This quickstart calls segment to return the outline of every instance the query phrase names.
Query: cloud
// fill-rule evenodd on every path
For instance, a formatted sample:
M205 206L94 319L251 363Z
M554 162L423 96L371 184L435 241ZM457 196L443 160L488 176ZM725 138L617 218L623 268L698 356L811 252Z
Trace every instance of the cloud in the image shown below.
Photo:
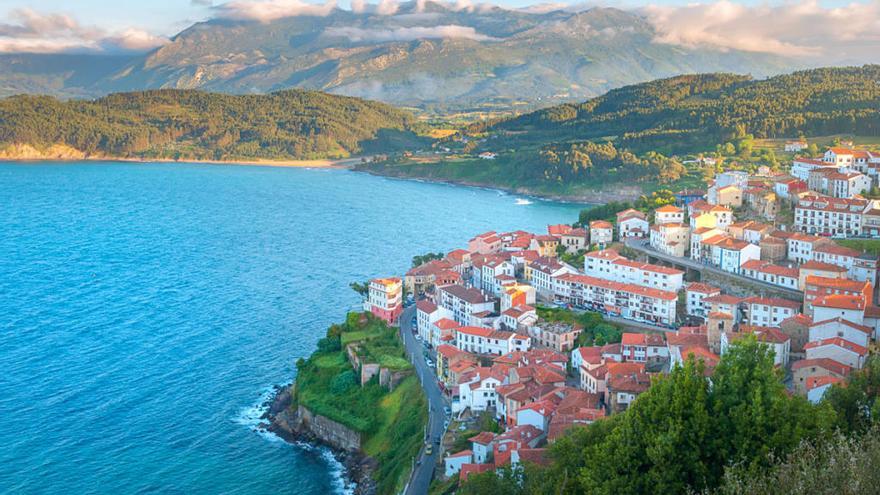
M363 0L351 0L350 7L353 13L370 13L380 15L393 15L397 13L400 7L400 4L398 0L381 0L376 4L370 4Z
M388 29L368 29L340 27L327 29L324 35L344 37L354 42L375 42L408 41L423 39L468 39L478 41L487 41L495 39L477 32L474 28L460 25L442 25L426 27L407 27Z
M710 3L698 3L680 6L650 5L641 10L658 31L656 42L692 47L709 46L724 50L732 49L796 57L814 57L817 62L836 61L847 58L875 61L880 60L880 0L870 0L863 3L855 2L841 7L825 8L817 0L805 0L780 4L760 4L749 6L726 0L720 0Z
M43 14L28 8L22 8L11 11L8 16L13 23L0 23L0 52L18 52L51 53L74 51L118 52L145 51L167 43L169 39L134 28L126 28L117 32L109 32L100 28L82 25L72 16L57 13Z
M337 6L336 0L329 0L325 3L321 4L308 3L300 0L263 0L257 1L235 0L216 7L219 17L240 20L252 20L262 22L268 22L282 18L298 16L328 16Z

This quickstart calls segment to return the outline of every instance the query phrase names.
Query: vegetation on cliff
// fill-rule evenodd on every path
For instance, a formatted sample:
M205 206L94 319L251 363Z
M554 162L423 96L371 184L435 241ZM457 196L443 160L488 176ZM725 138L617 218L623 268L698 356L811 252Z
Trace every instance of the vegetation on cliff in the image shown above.
M315 413L336 421L361 434L363 452L377 461L378 467L374 474L378 493L396 493L404 484L409 473L412 459L421 448L424 428L427 422L427 403L417 378L411 373L391 390L379 384L378 375L361 385L359 372L353 369L346 353L346 345L355 343L360 345L359 356L366 362L375 362L392 370L404 373L411 368L396 329L367 314L349 313L345 323L331 326L325 338L319 341L317 350L308 358L297 362L297 377L294 389L293 406L302 405Z
M355 153L417 146L420 140L411 130L415 122L409 113L381 103L311 91L289 90L263 95L231 95L188 90L156 90L152 91L113 94L96 100L77 100L63 101L43 96L16 96L0 100L0 150L10 145L28 145L38 149L64 144L88 155L130 158L232 160L258 159L279 160L347 157Z

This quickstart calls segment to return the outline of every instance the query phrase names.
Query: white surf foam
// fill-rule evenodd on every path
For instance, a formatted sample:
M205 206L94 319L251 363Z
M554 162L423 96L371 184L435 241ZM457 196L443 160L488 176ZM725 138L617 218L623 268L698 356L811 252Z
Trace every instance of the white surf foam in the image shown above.
M276 392L272 386L261 391L260 397L255 404L240 409L238 413L232 420L236 423L246 427L268 441L273 442L286 442L281 437L259 426L259 425L268 421L261 418L268 409L268 404ZM345 466L336 458L331 449L324 446L318 446L304 442L295 442L293 446L306 451L316 453L327 465L330 476L333 493L341 495L352 495L356 487L354 483L350 482L346 474Z

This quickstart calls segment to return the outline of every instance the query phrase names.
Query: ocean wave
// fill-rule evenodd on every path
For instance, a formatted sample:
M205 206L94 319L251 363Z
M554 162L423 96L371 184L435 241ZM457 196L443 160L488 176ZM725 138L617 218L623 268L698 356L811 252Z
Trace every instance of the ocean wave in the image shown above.
M533 202L527 199L523 198L517 198L515 202L516 205L529 205L533 204Z
M267 420L262 417L268 410L272 400L278 391L273 387L269 387L261 391L259 400L254 404L240 409L237 415L233 418L233 422L246 427L268 441L273 442L286 442L281 437L263 427ZM301 450L315 454L323 460L327 465L333 493L340 495L352 495L356 487L355 483L351 482L347 475L345 466L337 459L332 450L325 446L320 446L298 440L291 445ZM290 385L286 383L283 387Z

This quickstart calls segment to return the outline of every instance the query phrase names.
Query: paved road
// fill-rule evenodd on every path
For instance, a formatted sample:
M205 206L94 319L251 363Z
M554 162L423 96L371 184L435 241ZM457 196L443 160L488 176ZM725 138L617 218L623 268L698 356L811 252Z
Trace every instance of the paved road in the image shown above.
M768 290L772 290L784 294L788 297L799 301L803 300L803 293L798 290L782 287L759 280L726 271L719 268L701 263L688 258L682 258L671 256L657 251L650 247L647 241L628 240L626 245L645 254L670 263L700 271L706 271L720 276L735 279L759 287L764 287Z
M406 490L405 495L422 495L427 493L432 479L434 468L440 454L438 445L434 444L434 437L443 436L445 416L444 409L447 405L437 383L435 370L426 365L422 344L416 340L412 332L413 328L412 320L416 313L416 306L412 305L404 310L400 318L400 328L406 351L414 365L421 382L430 406L428 425L428 438L433 447L433 453L429 455L424 455L424 447L419 454L421 463L416 466Z

